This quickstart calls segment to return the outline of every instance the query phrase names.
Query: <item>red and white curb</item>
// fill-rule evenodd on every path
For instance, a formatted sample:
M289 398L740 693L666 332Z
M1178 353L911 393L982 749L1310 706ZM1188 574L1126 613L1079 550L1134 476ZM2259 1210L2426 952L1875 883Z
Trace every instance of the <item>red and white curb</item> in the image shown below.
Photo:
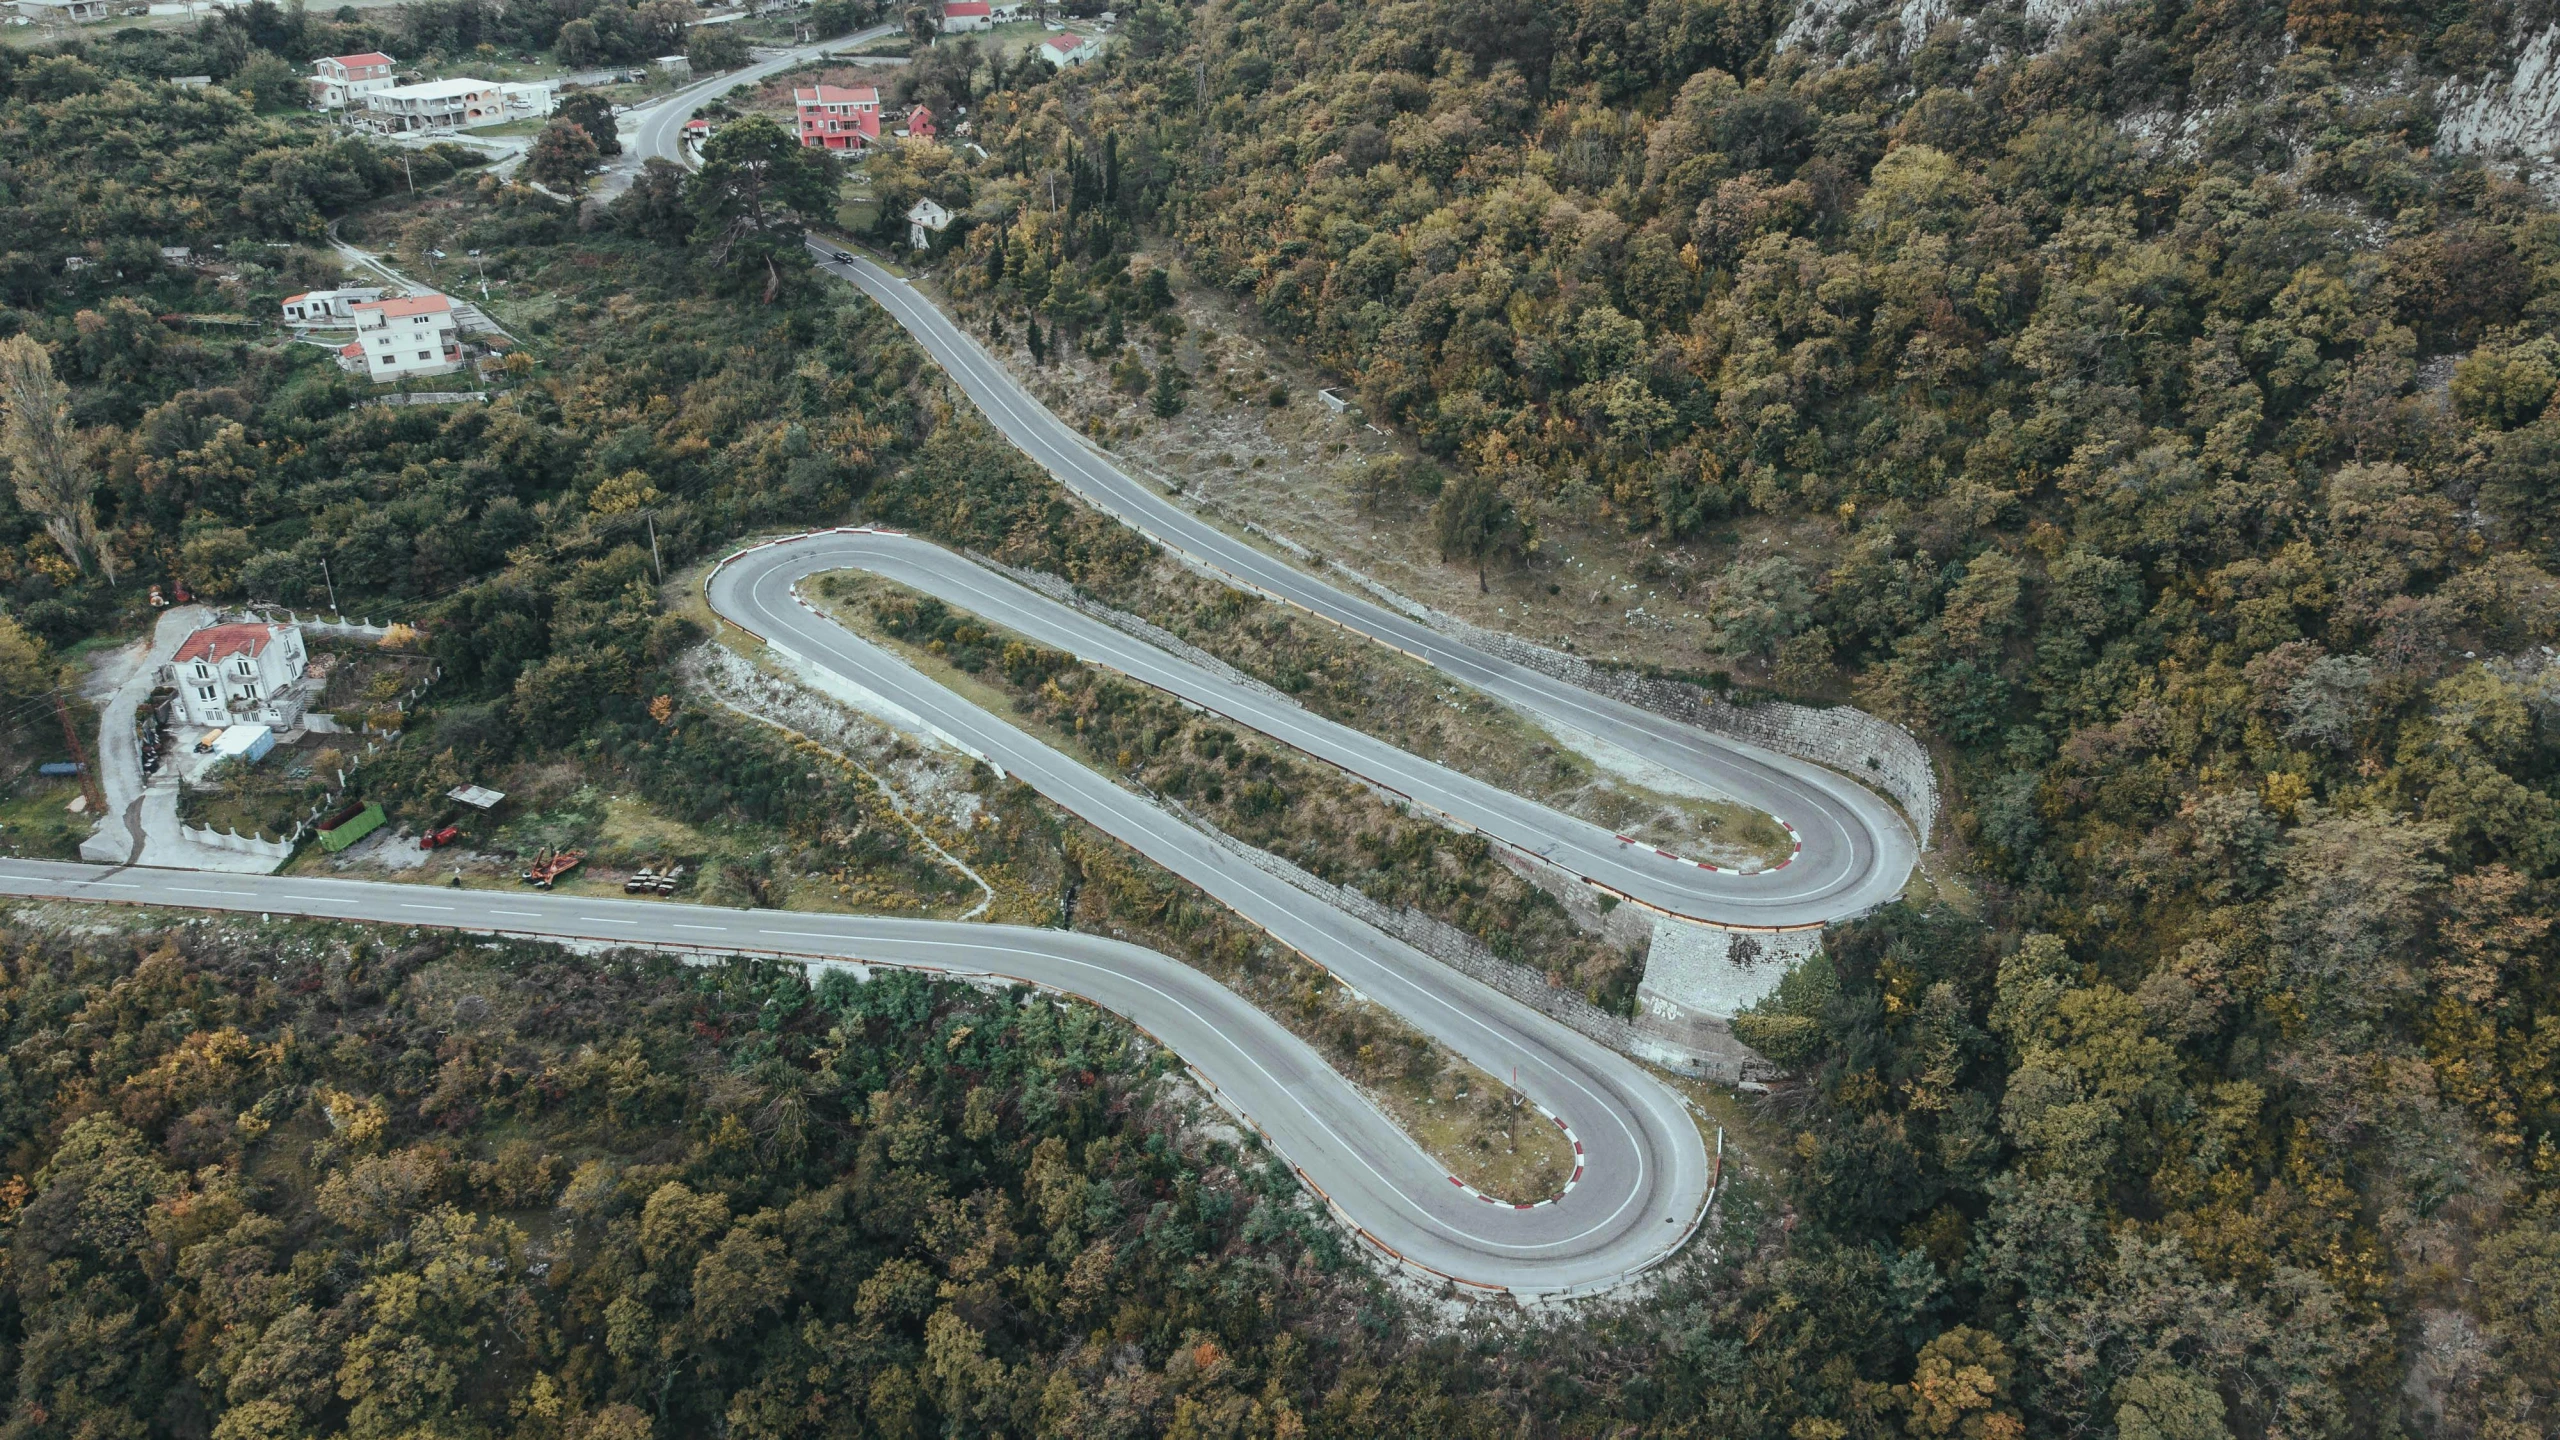
M1559 1193L1549 1199L1528 1203L1508 1202L1486 1194L1453 1175L1447 1177L1450 1184L1470 1196L1491 1205L1518 1210L1529 1210L1559 1203L1578 1183L1584 1172L1584 1146L1565 1121L1541 1105L1530 1102L1539 1113L1556 1126L1571 1145L1574 1159L1572 1172Z
M1684 857L1621 834L1613 836L1624 845L1648 849L1661 858L1710 872L1745 874L1773 873L1786 868L1801 854L1802 843L1800 834L1792 824L1782 819L1776 821L1790 835L1791 849L1787 858L1772 866L1756 870L1742 870Z

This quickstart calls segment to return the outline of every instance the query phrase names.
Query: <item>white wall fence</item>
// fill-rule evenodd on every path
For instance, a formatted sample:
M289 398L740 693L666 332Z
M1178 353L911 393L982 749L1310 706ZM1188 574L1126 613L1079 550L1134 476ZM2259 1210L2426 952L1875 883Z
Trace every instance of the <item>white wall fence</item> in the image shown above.
M243 837L234 828L219 832L209 828L180 825L180 837L189 843L232 852L280 860L291 856L295 841L265 839L262 832ZM295 835L299 836L301 827L297 825Z
M270 622L294 624L310 634L343 639L355 639L378 642L388 635L390 626L376 624L370 618L352 622L341 616L322 617L317 614L306 618L293 610L274 606L251 607L263 618Z

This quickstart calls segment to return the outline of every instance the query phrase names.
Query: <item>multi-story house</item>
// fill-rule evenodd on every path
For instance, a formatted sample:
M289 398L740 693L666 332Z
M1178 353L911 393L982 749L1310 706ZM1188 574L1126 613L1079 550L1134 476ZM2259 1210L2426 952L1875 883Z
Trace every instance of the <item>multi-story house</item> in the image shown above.
M283 731L300 725L318 686L306 678L306 652L298 627L287 624L236 622L203 627L187 637L161 675L162 682L174 688L178 718L185 724L213 727L264 723Z
M357 339L341 350L341 361L349 370L360 370L378 383L414 376L447 373L462 367L459 324L446 295L429 294L356 304L353 310Z
M384 89L365 95L360 123L383 133L473 128L550 115L556 106L557 87L545 82L493 82L466 77Z
M361 102L361 97L391 89L396 85L394 58L379 52L320 58L312 62L313 73L307 80L313 106L325 110L340 110Z
M876 86L842 87L821 84L812 88L796 88L793 93L798 115L800 141L805 148L854 149L879 143L880 100Z

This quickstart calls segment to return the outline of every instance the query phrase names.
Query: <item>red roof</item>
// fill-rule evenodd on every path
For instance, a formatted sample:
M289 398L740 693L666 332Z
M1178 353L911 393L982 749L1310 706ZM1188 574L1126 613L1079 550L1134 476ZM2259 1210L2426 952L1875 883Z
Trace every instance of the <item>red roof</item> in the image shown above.
M176 653L175 659L180 662L219 661L236 654L258 655L276 635L278 627L262 623L231 623L199 629L189 636Z
M843 105L878 106L879 100L876 86L841 87L822 84L810 89L795 88L794 97L796 105Z
M284 298L282 304L292 304L305 300L311 292L302 292Z
M944 16L949 17L956 16L966 18L991 16L991 5L985 0L948 0L944 7Z
M1070 53L1083 47L1088 43L1084 37L1070 32L1044 40L1044 47L1064 53Z
M363 348L361 344L356 342L350 342L340 348L339 353L344 357L356 359L362 358Z
M331 57L339 65L352 69L371 67L388 67L395 63L391 56L378 52L366 52L361 54Z
M378 311L388 318L400 318L421 314L450 312L449 299L441 293L357 303L352 309Z

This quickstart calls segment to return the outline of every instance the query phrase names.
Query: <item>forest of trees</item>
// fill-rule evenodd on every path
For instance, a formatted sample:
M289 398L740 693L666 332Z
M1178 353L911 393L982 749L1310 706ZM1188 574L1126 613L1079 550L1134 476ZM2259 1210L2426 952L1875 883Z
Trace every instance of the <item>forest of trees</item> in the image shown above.
M29 1436L515 1436L543 1440L640 1440L652 1434L802 1437L1162 1430L1300 1436L1313 1385L1388 1346L1354 1325L1341 1345L1292 1334L1292 1318L1362 1308L1386 1331L1393 1318L1284 1165L1251 1143L1198 1139L1194 1105L1156 1078L1176 1066L1093 1009L886 974L868 982L756 962L693 970L663 958L600 960L533 946L385 940L350 931L209 926L82 940L6 931L7 1086L0 1096L0 1312L11 1434Z

